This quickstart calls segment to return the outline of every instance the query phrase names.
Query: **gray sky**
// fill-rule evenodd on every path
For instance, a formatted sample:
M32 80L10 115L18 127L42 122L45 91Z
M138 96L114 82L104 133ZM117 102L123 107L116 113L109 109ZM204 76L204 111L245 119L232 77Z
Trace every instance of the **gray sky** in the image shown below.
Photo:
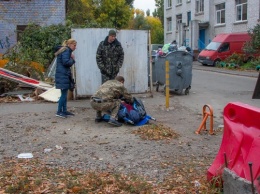
M142 9L145 13L147 9L150 9L150 13L152 13L154 11L155 7L155 1L153 0L134 0L134 8Z

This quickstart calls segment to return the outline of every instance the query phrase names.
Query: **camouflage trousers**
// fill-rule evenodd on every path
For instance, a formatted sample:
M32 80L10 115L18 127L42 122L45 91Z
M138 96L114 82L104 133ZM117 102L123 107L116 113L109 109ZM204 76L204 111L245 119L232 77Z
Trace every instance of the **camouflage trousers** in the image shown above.
M118 75L117 74L109 76L103 74L101 75L102 79L102 84L109 80L111 80L116 79L114 78Z
M117 100L109 102L103 102L99 103L94 101L91 99L90 103L93 109L95 109L97 112L97 117L102 117L102 112L110 112L110 115L111 117L116 119L117 117L118 112L120 107L121 101L119 100Z

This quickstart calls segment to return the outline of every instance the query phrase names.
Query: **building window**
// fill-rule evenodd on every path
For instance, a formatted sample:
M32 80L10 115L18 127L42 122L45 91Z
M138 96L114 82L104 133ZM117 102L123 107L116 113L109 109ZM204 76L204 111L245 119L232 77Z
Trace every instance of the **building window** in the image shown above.
M243 21L247 20L247 0L236 0L236 21Z
M182 22L182 15L180 14L178 15L176 15L176 30L178 30L179 23L180 25Z
M167 8L168 8L172 7L172 0L167 0Z
M204 12L204 0L196 0L196 13L200 13Z
M17 25L16 29L17 35L17 41L20 41L21 37L21 36L23 32L27 26L28 25Z
M172 30L172 18L170 17L168 18L167 19L167 32L171 32Z
M191 19L191 12L189 12L191 11L187 12L187 26L189 26Z
M182 4L182 0L177 0L177 5Z
M221 3L221 4L216 5L216 23L219 24L224 24L225 22L225 3Z

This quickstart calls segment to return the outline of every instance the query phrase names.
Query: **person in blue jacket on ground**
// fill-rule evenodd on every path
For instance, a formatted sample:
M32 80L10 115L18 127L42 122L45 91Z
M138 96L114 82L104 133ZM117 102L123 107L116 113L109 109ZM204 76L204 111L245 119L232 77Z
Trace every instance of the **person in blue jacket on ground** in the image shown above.
M61 95L58 102L58 107L56 115L58 117L65 118L68 116L74 116L74 114L70 112L67 111L67 97L68 91L71 87L72 82L73 80L72 75L71 68L75 63L75 58L73 53L72 53L76 48L77 43L76 40L72 39L68 39L63 42L62 46L57 46L55 49L55 55L57 58L57 63L55 77L55 83L56 89L60 89L61 91Z

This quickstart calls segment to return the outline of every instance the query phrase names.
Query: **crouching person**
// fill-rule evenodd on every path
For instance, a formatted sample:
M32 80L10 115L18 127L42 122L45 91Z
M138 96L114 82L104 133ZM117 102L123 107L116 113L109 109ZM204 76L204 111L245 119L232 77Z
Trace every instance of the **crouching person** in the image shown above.
M109 112L110 114L110 118L108 122L110 124L118 127L122 125L121 123L117 121L117 116L120 106L122 100L120 99L123 99L128 102L131 103L133 102L133 98L131 94L129 94L127 90L124 86L124 77L120 76L118 76L113 80L109 80L102 84L97 91L91 98L91 104L92 108L96 110L96 117L95 122L101 122L103 116L102 112Z

